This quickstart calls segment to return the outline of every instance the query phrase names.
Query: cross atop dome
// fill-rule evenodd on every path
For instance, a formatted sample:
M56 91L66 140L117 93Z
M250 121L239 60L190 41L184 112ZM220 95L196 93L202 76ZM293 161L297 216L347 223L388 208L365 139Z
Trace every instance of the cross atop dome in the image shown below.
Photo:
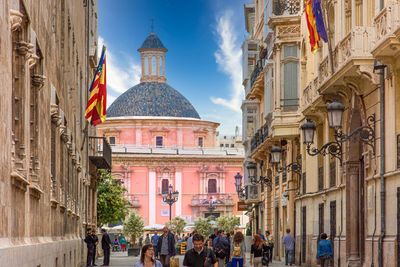
M140 82L162 82L166 83L165 70L165 54L168 50L164 46L161 41L155 33L151 32L149 36L145 40L142 45L138 50L141 54L142 74ZM152 24L152 31L154 27Z

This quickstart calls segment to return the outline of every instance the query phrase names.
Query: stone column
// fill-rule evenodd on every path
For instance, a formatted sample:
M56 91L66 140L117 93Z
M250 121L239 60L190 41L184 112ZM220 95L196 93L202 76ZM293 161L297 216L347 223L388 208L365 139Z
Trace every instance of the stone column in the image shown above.
M182 208L182 192L183 194L182 185L182 174L181 169L177 169L175 173L175 191L176 189L179 193L178 200L175 205L175 216L181 216Z
M359 233L359 179L360 165L358 161L350 161L345 163L346 173L346 218L348 218L346 221L346 243L348 258L348 266L361 266L360 254Z
M155 170L151 168L150 170L149 168L149 222L147 223L151 224L155 224L156 222L156 174Z

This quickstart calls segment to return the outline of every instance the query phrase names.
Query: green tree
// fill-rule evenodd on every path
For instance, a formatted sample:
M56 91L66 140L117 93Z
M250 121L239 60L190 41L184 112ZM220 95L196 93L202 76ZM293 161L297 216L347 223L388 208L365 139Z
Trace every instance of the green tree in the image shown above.
M144 222L141 216L139 216L135 211L130 214L130 215L123 225L123 231L126 236L130 237L132 243L135 244L136 242L136 238L137 238L143 234L144 228Z
M117 223L124 220L128 211L126 206L130 204L123 196L124 192L128 190L120 185L119 186L118 180L113 178L111 172L104 170L99 170L99 177L100 175L99 183L97 191L97 222L98 228L105 224L112 223Z
M240 218L235 216L221 216L216 219L218 229L223 230L226 232L230 232L234 230L236 226L240 225Z
M174 217L170 223L169 221L165 224L168 225L171 230L179 235L183 232L183 230L186 225L186 224L185 220L180 217Z
M195 230L197 230L206 240L212 229L212 226L210 222L211 221L213 217L207 217L206 219L200 218L199 219L195 221Z

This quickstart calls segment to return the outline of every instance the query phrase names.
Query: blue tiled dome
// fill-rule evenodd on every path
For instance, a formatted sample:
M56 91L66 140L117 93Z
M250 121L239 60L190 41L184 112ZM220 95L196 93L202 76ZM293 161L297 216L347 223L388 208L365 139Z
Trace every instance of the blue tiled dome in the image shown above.
M151 32L150 34L145 40L142 45L138 50L138 51L142 51L148 49L157 49L166 52L167 50L164 46L161 41L158 37L154 32Z
M181 94L166 83L154 82L143 82L129 89L115 100L107 110L107 117L134 116L155 116L178 117L184 117L200 119L200 116L190 102Z

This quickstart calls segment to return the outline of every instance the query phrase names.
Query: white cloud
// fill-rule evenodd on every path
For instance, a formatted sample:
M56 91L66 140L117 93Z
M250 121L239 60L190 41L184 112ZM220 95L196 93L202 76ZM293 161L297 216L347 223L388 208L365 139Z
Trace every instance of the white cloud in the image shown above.
M139 83L141 74L141 68L139 64L137 64L131 60L128 60L128 62L124 62L124 65L129 64L127 68L121 66L120 62L118 62L116 58L108 47L106 51L107 77L107 85L108 93L107 106L111 105L111 103L117 98L110 95L110 89L116 93L121 94L131 87ZM103 38L99 35L98 42L98 54L100 55L102 47L105 43Z
M241 47L237 43L237 39L235 30L231 20L232 20L233 13L228 10L217 20L218 49L214 54L217 64L222 71L229 76L231 83L230 99L211 97L211 101L215 104L219 104L237 112L241 112L240 106L243 95L242 78L242 67L241 63L242 55Z

